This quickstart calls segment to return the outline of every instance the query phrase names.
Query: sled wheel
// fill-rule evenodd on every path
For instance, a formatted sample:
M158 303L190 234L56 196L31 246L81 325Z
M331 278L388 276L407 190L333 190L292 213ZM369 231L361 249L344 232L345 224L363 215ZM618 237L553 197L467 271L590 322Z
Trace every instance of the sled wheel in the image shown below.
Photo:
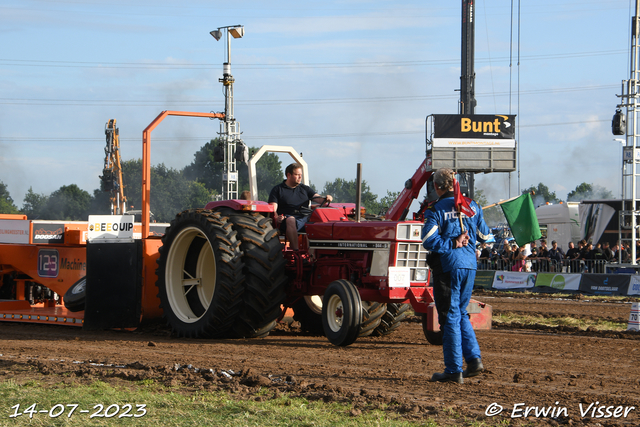
M353 343L356 339L360 330L362 321L362 303L357 289L351 282L341 279L333 282L328 286L323 298L322 318L325 334L331 343L340 346L347 346Z
M163 245L160 249L157 287L159 291L158 295L167 323L179 337L204 338L227 336L234 336L231 332L242 307L243 280L240 244L228 218L217 212L197 209L182 212L173 220L162 239Z
M430 344L433 345L439 346L443 344L442 339L443 341L443 332L441 329L437 331L429 330L428 327L428 317L426 313L422 313L422 326L425 337Z
M372 335L373 331L380 325L383 316L387 309L386 304L377 302L362 301L362 324L359 332L358 337L364 337Z
M221 210L222 215L228 214L230 220L241 244L242 259L244 264L243 270L245 279L244 285L243 306L234 329L236 336L251 338L267 336L274 327L282 312L281 306L285 299L285 288L287 281L285 270L286 263L282 254L282 247L278 235L278 230L273 229L271 218L266 217L259 213L243 213Z
M305 296L294 303L292 307L294 314L293 319L299 322L303 332L313 335L325 336L322 319L322 297L317 295Z
M390 334L398 328L403 320L407 317L409 308L411 308L411 304L392 303L387 304L387 312L382 316L382 320L380 324L373 332L373 336L385 336Z
M86 277L82 277L69 288L64 295L63 298L64 305L66 309L72 312L76 312L84 310L85 306L86 290Z

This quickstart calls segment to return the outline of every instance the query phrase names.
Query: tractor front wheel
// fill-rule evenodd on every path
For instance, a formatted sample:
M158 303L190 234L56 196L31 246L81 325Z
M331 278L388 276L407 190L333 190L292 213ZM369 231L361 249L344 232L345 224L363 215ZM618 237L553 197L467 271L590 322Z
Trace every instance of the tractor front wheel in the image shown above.
M326 289L323 299L322 316L323 326L325 334L331 343L340 346L347 346L353 343L356 339L361 328L362 318L362 302L358 290L351 282L342 279L332 282Z
M294 311L293 319L300 322L301 328L303 332L313 335L325 335L322 320L322 297L317 295L312 296L305 296L294 303L292 307ZM387 309L385 303L362 301L362 321L360 330L357 338L370 336L380 324L383 316Z

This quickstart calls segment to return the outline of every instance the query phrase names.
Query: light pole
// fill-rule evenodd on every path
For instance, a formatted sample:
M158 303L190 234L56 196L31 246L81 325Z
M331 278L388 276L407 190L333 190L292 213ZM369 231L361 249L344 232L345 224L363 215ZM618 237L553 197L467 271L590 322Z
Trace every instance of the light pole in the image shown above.
M231 57L230 53L231 41L231 37L236 38L240 38L244 36L244 28L241 24L232 26L220 27L216 30L209 32L218 42L226 32L227 45L226 48L226 60L223 65L223 77L219 79L225 89L225 119L221 121L219 133L225 144L224 157L223 182L222 195L225 200L234 199L238 199L238 172L236 166L236 158L239 157L246 161L248 154L246 147L240 138L239 123L235 120L234 113L233 88L234 79L231 73Z
M621 138L614 138L613 141L615 141L620 142L621 152L620 158L621 160L621 200L624 200L624 183L623 185L624 177L624 163L625 165L624 156L624 147L626 144L626 140Z

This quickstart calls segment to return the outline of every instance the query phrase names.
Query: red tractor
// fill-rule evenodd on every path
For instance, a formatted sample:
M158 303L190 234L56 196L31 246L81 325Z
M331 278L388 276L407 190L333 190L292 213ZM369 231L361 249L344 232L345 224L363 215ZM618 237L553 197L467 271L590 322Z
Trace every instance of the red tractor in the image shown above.
M384 218L361 220L360 203L315 206L306 226L306 232L299 235L300 252L290 251L274 226L274 211L268 203L256 200L255 164L266 151L289 152L303 167L303 182L307 182L307 165L291 147L264 147L252 157L249 164L252 200L228 200L209 203L205 208L185 211L177 215L163 237L157 269L159 296L166 321L178 335L189 337L262 337L268 334L282 315L282 306L294 308L294 316L306 331L324 333L334 345L347 346L359 337L373 334L384 335L393 331L411 308L423 316L423 330L428 341L434 345L442 342L430 285L427 254L421 243L421 212L414 216L417 220L405 220L410 205L433 172L425 159ZM488 329L491 325L491 307L473 300L468 308L474 327Z
M412 220L406 220L411 202L416 198L433 171L426 159L411 178L384 218L370 217L362 221L359 203L315 207L300 239L301 252L290 251L274 226L274 211L268 203L257 201L255 162L268 150L289 152L303 167L303 182L308 183L306 162L290 147L262 147L249 162L252 201L232 200L209 203L205 208L181 212L169 225L150 223L151 147L150 132L167 116L225 118L221 113L163 111L143 132L142 223L134 223L133 216L94 217L88 222L32 221L21 215L0 215L0 321L21 321L81 326L88 329L135 328L143 320L164 316L177 335L188 337L262 337L269 333L283 313L282 306L294 308L294 316L305 330L326 335L333 344L344 346L353 343L359 336L388 334L393 331L411 308L423 316L423 329L430 343L440 343L439 327L429 277L426 254L421 242L422 206ZM491 328L491 306L472 301L468 309L475 328ZM116 225L130 225L132 233L110 241L95 234Z

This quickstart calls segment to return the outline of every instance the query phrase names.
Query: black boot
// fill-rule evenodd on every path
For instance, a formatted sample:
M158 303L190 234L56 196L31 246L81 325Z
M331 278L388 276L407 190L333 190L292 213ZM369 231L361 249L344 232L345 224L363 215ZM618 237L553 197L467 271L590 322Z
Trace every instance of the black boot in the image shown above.
M433 382L455 382L461 384L463 383L463 376L461 372L455 373L450 374L445 372L446 373L434 373L430 381Z
M484 367L480 358L475 358L467 361L467 369L464 370L462 374L463 378L473 377L479 375L484 371Z

